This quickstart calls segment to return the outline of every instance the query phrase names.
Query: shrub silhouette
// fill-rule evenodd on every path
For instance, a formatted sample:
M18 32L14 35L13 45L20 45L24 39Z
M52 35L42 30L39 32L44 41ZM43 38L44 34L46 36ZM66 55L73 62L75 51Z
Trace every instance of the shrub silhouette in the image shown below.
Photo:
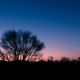
M11 31L7 31L2 35L1 40L1 47L5 50L7 55L9 54L13 55L14 59L12 60L19 60L20 56L22 59L20 60L25 60L29 61L32 60L32 59L37 57L40 56L40 52L44 47L44 43L39 40L38 39L36 36L31 34L31 32L27 31L23 31L9 30Z
M54 60L53 56L49 56L47 61L50 62L54 62Z
M69 63L70 62L69 58L65 57L62 57L61 61L59 62L64 63Z

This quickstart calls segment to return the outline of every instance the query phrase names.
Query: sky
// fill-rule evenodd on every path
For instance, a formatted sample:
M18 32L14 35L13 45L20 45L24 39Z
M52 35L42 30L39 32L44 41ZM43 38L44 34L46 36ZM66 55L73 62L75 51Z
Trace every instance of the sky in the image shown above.
M32 33L37 35L39 39L45 43L45 49L41 52L43 53L45 57L52 56L54 56L55 59L58 59L65 56L66 57L72 58L76 58L80 56L80 0L0 0L0 34L1 36L3 32L7 30L13 30L11 29L20 30L28 30L32 32Z

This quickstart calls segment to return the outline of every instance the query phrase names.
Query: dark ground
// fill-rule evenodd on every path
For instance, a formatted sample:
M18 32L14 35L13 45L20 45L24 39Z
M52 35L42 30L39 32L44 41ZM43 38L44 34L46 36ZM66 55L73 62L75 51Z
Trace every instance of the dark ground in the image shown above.
M13 79L15 75L18 77L22 77L23 79L21 80L29 80L26 78L32 78L37 80L41 79L39 80L44 80L41 78L45 77L45 78L49 77L49 79L47 80L55 80L55 77L58 78L62 79L60 77L64 78L63 76L67 76L65 78L67 78L68 77L69 79L69 76L76 77L74 75L78 74L80 71L80 63L79 62L75 63L67 62L62 63L64 62L47 62L43 61L37 62L33 62L19 61L7 62L1 61L0 64L0 72L2 75L7 74L8 76L12 76ZM25 76L26 79L24 79Z

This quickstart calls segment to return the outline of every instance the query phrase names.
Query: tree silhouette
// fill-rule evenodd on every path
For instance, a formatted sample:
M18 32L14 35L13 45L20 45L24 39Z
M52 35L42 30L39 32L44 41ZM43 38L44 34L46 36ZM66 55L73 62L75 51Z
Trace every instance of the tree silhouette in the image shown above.
M31 34L31 32L27 31L21 31L9 30L11 31L7 31L2 35L1 40L1 46L4 50L5 48L6 53L8 54L12 54L14 56L14 60L19 60L20 55L22 55L22 60L26 60L25 59L30 61L33 57L38 57L40 55L40 51L44 48L44 43L39 40L38 39L36 36Z
M70 61L70 59L66 57L61 57L63 58L59 61L62 63L69 63Z
M0 51L0 59L3 60L4 60L5 55L4 57L4 55L5 54Z
M53 56L49 56L48 58L48 62L53 62L54 60Z

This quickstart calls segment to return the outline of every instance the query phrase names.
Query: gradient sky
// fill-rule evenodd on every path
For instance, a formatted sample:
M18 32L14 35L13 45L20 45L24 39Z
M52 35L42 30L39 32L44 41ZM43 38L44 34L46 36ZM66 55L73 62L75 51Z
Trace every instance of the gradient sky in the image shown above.
M54 56L54 58L59 59L61 57L65 56L71 58L76 58L80 56L80 0L0 0L0 31L1 35L5 30L15 29L19 30L28 30L32 32L37 35L39 39L45 43L45 49L43 51L44 55L47 56Z

